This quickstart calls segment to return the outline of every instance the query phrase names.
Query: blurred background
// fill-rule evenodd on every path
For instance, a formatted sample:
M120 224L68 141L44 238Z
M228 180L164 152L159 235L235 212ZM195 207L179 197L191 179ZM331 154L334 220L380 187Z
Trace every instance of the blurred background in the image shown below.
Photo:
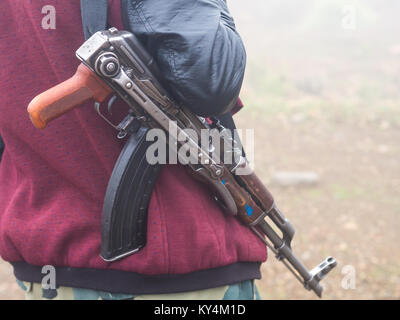
M293 249L309 268L313 267L329 254L338 259L338 267L323 281L325 288L324 299L400 299L400 293L400 80L400 24L398 18L400 11L400 1L363 0L359 1L343 0L253 0L249 1L229 0L228 3L246 47L248 57L246 75L241 95L245 107L236 117L238 128L255 128L255 169L269 187L279 207L296 228ZM314 299L272 255L263 266L263 279L257 283L264 299Z
M400 143L400 24L399 20L400 4L399 0L322 0L250 0L227 0L247 50L247 70L241 96L246 107L235 117L240 129L254 129L255 141L255 170L273 193L279 207L296 228L296 234L292 243L293 250L310 269L330 254L338 260L338 265L323 282L325 288L324 299L400 299L400 293ZM263 267L263 277L258 286L264 299L315 299L313 294L304 290L289 271L271 255ZM13 280L11 268L4 262L0 262L0 299L16 299L24 297Z

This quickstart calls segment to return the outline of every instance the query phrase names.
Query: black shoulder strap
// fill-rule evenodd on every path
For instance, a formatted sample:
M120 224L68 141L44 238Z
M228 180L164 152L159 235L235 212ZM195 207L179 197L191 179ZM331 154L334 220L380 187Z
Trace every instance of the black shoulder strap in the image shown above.
M86 39L87 39L96 32L102 30L106 30L107 26L108 0L80 0L81 8L81 12L83 31Z

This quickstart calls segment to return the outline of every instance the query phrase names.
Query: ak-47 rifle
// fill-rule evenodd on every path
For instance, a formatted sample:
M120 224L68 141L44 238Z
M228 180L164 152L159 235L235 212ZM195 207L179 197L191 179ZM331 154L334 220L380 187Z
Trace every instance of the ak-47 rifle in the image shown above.
M132 33L112 28L106 31L99 31L91 37L77 50L76 55L82 61L73 77L35 97L28 106L28 111L33 124L38 128L44 128L49 121L58 117L82 103L91 99L96 101L96 110L103 117L99 106L112 92L125 101L130 108L130 112L118 126L114 126L119 132L120 137L125 136L138 121L148 128L162 129L179 146L185 140L185 145L189 147L191 160L187 165L193 174L213 188L216 199L228 213L235 216L255 233L276 255L306 288L313 291L320 297L323 289L319 282L337 264L334 258L328 257L310 272L292 252L291 243L295 231L292 225L276 206L273 197L249 166L248 162L233 140L220 135L220 143L225 146L234 144L231 152L236 153L232 163L223 163L223 153L216 154L212 152L213 146L200 145L194 137L193 132L199 137L202 130L216 129L222 133L225 129L217 119L213 118L209 121L196 115L186 107L176 104L157 79L159 75L153 60ZM109 262L137 251L143 244L133 249L132 245L137 239L135 233L125 229L137 226L128 224L123 230L119 227L130 213L110 211L105 215L103 209L102 234L102 257ZM279 229L278 234L266 219ZM126 235L115 234L126 230Z

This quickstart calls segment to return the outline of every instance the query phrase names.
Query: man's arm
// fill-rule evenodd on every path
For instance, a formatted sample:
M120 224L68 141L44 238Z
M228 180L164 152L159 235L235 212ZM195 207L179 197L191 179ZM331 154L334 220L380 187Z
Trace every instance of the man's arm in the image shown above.
M246 55L242 41L235 29L234 22L224 0L122 0L122 14L125 27L138 36L156 61L162 73L165 84L175 98L197 114L207 116L225 113L234 107L242 84L245 69Z

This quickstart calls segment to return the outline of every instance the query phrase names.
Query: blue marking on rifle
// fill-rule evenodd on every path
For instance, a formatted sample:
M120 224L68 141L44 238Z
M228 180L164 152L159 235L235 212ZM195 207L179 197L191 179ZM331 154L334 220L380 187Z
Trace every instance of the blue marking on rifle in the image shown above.
M247 203L245 206L247 214L249 217L253 214L253 210Z

